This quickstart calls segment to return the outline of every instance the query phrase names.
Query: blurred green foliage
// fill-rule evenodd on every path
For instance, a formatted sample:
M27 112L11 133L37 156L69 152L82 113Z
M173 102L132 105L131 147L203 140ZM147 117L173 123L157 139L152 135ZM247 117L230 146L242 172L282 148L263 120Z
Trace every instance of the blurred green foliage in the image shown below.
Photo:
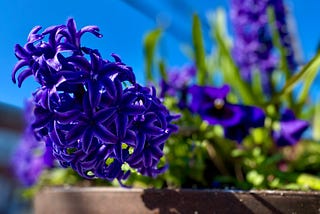
M180 128L179 132L173 135L166 144L165 151L165 160L170 164L167 172L156 178L147 178L137 175L126 183L130 185L146 187L207 188L265 189L316 190L320 190L320 154L319 133L320 109L318 104L308 101L309 91L320 66L320 57L319 53L301 68L299 72L289 75L284 55L284 51L275 28L272 28L274 45L278 50L282 60L273 77L273 95L270 99L264 95L261 86L261 77L259 72L255 72L252 86L241 78L240 72L232 58L231 51L232 42L227 30L226 16L223 9L219 9L208 15L208 21L211 27L211 35L215 45L210 53L205 53L201 24L198 16L194 13L192 27L192 33L193 39L189 49L194 51L189 55L197 68L196 83L200 85L213 85L215 75L222 75L224 83L229 84L233 89L229 97L231 101L251 105L262 107L267 115L265 127L253 129L240 145L223 137L222 127L209 125L198 116L192 114L187 110L182 110L177 107L178 101L176 97L165 96L164 102L167 107L174 112L180 113L181 117L177 122ZM269 132L278 126L280 104L292 109L301 118L312 122L313 134L309 138L301 140L296 146L276 147ZM271 27L274 23L273 10L269 10L269 14ZM166 81L167 75L162 66L159 73ZM153 39L154 44L144 44L155 48L159 40ZM155 58L160 56L147 57L152 63L156 62ZM297 91L295 97L293 90ZM153 83L157 86L157 80ZM161 63L165 64L162 58ZM284 78L286 82L281 82Z

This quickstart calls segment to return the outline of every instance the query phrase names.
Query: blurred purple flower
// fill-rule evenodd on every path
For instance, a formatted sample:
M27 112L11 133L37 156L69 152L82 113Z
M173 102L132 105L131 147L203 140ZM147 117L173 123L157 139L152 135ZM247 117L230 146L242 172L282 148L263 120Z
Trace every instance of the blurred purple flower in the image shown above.
M200 115L202 119L206 121L211 125L220 125L224 128L225 132L225 137L230 139L235 140L240 143L244 137L248 135L250 128L262 127L264 124L265 115L263 111L259 108L253 106L249 106L234 104L229 103L226 98L230 90L229 86L225 85L220 88L217 88L209 86L201 86L193 85L189 91L192 97L190 108L191 111Z
M268 93L268 88L270 88L270 76L275 67L277 59L272 54L273 45L268 25L268 18L267 9L269 4L269 0L247 0L243 1L239 0L231 0L231 9L230 14L232 23L234 28L235 38L232 53L234 59L240 70L242 77L247 81L252 82L252 74L255 70L259 70L260 72L263 87Z
M188 89L189 85L196 74L196 67L193 65L186 65L182 67L174 67L168 70L167 74L168 74L167 80L162 79L160 83L161 91L160 97L164 97L167 95L175 97L179 100L178 102L178 106L182 109L186 108L187 96Z
M69 18L67 25L51 26L38 35L39 27L32 31L26 44L23 49L20 45L16 45L16 55L19 60L13 71L12 77L14 82L16 74L21 68L22 72L18 76L19 87L28 76L33 75L41 86L33 94L34 109L35 119L32 126L37 136L51 143L54 157L58 160L63 167L70 167L86 178L98 178L110 180L116 179L120 181L127 179L130 174L130 170L123 170L124 163L146 175L154 175L163 171L158 165L163 154L162 150L165 142L172 132L176 131L177 127L171 123L174 118L157 97L155 90L140 86L136 81L132 68L124 64L116 54L112 54L114 62L102 58L98 50L81 46L81 37L86 31L100 37L97 26L87 26L77 32L74 20ZM42 40L49 34L48 42ZM32 47L33 52L26 48Z
M288 66L290 71L293 72L296 67L292 42L288 29L286 18L286 13L283 1L281 0L231 0L231 9L230 13L231 19L234 29L235 36L234 45L232 51L233 58L238 66L242 76L246 81L251 82L253 73L256 70L260 71L261 78L264 91L268 94L270 93L271 75L279 60L274 53L274 47L272 43L272 39L268 19L268 7L270 6L274 7L276 27L279 33L281 43L286 51L286 57Z
M168 70L167 74L168 74L167 80L161 80L161 90L162 88L161 94L163 98L165 94L166 94L170 96L176 96L178 92L190 84L190 82L196 74L196 67L193 65L186 65L182 67L174 67Z
M286 52L286 59L288 66L288 68L291 72L295 71L297 67L297 63L295 57L294 49L292 43L294 42L291 34L290 33L288 23L288 10L285 5L283 0L269 0L270 4L273 8L275 13L275 24L279 34L280 40L280 41Z
M36 137L34 132L29 123L33 120L32 110L32 106L31 102L28 102L25 112L25 121L27 125L18 145L12 156L12 164L14 172L18 179L23 185L28 187L34 185L38 180L44 170L54 167L54 158L52 154L52 148L50 144L45 142L45 139L40 141Z
M225 137L229 139L237 141L239 143L250 133L250 129L255 128L262 127L264 126L265 118L265 113L259 108L251 106L243 106L242 109L244 115L241 120L237 125L225 128L224 133Z
M277 146L281 147L286 146L292 146L296 144L300 139L303 133L307 130L309 126L308 122L303 120L297 119L296 118L294 114L290 109L287 109L282 113L279 124L280 125L279 129L272 132L273 138Z
M192 98L190 106L191 111L198 114L206 121L211 125L221 125L224 127L232 126L238 124L242 117L242 111L240 106L238 105L231 104L226 101L226 97L230 90L229 86L225 85L220 88L217 88L209 86L202 86L194 85L190 88L189 92Z

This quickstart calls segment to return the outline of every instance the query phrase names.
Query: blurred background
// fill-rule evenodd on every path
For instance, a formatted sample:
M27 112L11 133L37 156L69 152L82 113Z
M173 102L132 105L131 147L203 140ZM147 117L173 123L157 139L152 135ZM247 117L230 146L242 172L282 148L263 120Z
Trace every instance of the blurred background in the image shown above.
M111 53L116 53L121 56L123 62L132 67L137 77L139 82L144 82L144 63L142 43L145 33L159 26L165 28L165 34L161 41L161 54L166 58L168 65L177 66L185 64L189 60L180 49L191 42L191 22L193 13L198 13L202 21L205 39L205 44L208 48L213 45L209 35L209 26L206 21L208 12L214 10L218 7L222 7L229 11L229 0L164 0L160 1L148 0L113 0L97 1L93 0L89 2L84 0L70 1L57 0L53 1L0 0L1 11L0 16L0 25L1 29L0 36L0 62L1 66L0 79L0 182L2 189L0 200L0 213L22 213L30 211L30 203L21 200L19 186L10 173L10 156L18 141L23 128L22 109L25 101L38 85L30 78L26 80L20 89L11 81L11 71L17 61L13 50L15 43L24 44L30 30L36 25L40 25L44 29L52 25L63 24L69 17L73 17L76 21L78 28L88 25L98 25L103 36L102 40L95 38L91 35L85 35L83 46L97 47L105 58L109 58ZM295 35L300 55L299 57L302 63L310 59L316 53L320 39L320 29L316 24L320 17L320 1L312 0L305 1L297 0L287 0L286 2L291 15L291 26Z

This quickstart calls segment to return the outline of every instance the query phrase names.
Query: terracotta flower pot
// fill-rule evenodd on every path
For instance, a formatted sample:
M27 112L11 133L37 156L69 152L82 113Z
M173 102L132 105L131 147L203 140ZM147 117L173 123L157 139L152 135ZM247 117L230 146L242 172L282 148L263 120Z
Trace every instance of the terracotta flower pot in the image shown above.
M148 189L132 189L116 188L94 187L52 187L42 189L36 196L34 202L34 208L35 214L68 214L72 213L83 214L119 213L123 214L128 213L132 214L155 213L234 213L320 213L320 192L273 191L247 191L213 190L192 190L184 189L180 190L166 189L162 190Z

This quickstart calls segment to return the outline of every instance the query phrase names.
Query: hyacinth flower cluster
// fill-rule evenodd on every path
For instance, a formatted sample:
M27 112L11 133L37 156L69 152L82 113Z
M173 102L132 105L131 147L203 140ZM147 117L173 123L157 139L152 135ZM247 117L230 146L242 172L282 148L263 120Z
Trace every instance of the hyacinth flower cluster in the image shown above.
M297 66L297 62L296 60L294 48L292 44L293 44L293 39L291 33L290 35L288 20L287 21L288 15L288 11L283 1L284 0L270 0L269 5L273 8L275 17L275 26L279 35L280 42L283 47L285 51L286 61L288 66L288 70L292 72L296 70Z
M17 147L12 156L12 162L14 173L20 182L25 186L29 187L37 183L43 171L55 167L55 159L52 152L52 145L48 144L43 140L38 139L35 134L33 129L32 129L30 121L33 121L34 117L32 113L33 106L32 102L27 102L25 110L25 127L24 132Z
M267 9L269 4L269 0L264 0L260 1L254 0L247 0L243 1L237 0L231 0L230 16L235 34L234 39L234 44L232 52L234 59L240 70L242 77L247 81L252 81L252 74L254 70L259 70L261 73L261 77L263 81L264 88L270 87L270 76L276 65L276 59L272 53L273 45L269 27L268 26L268 18Z
M157 97L155 89L142 86L137 83L132 68L124 64L116 54L112 54L114 61L110 61L102 57L98 50L82 46L81 39L83 34L89 33L99 38L102 37L97 26L87 26L77 30L74 19L69 19L65 25L51 26L40 32L41 27L37 26L32 29L24 46L17 44L15 48L15 55L19 59L13 70L12 80L20 86L27 77L32 76L41 85L32 95L34 119L32 123L32 128L38 138L47 140L52 146L53 155L63 167L70 167L83 177L88 179L97 178L111 181L116 179L120 182L128 178L132 169L144 175L153 177L165 171L168 166L162 162L164 144L172 132L176 131L178 127L171 123L177 117L172 115ZM17 78L17 72L20 72Z
M176 97L179 99L178 105L180 109L183 109L187 107L187 98L188 90L190 83L195 76L196 74L196 66L191 64L192 65L185 65L182 67L176 67L169 69L167 73L168 75L167 79L161 79L160 85L161 91L160 97L165 97L166 95Z
M230 16L234 31L234 43L232 51L233 58L238 67L243 78L249 82L253 81L253 72L259 71L265 93L270 94L271 82L271 76L279 61L275 53L275 47L272 38L271 26L270 26L268 14L268 8L272 8L274 10L275 18L275 26L279 36L280 42L286 53L286 62L291 73L295 70L297 65L292 44L292 40L286 18L286 11L282 0L277 1L269 0L264 0L260 1L254 0L247 0L243 1L237 0L231 0L231 7Z

